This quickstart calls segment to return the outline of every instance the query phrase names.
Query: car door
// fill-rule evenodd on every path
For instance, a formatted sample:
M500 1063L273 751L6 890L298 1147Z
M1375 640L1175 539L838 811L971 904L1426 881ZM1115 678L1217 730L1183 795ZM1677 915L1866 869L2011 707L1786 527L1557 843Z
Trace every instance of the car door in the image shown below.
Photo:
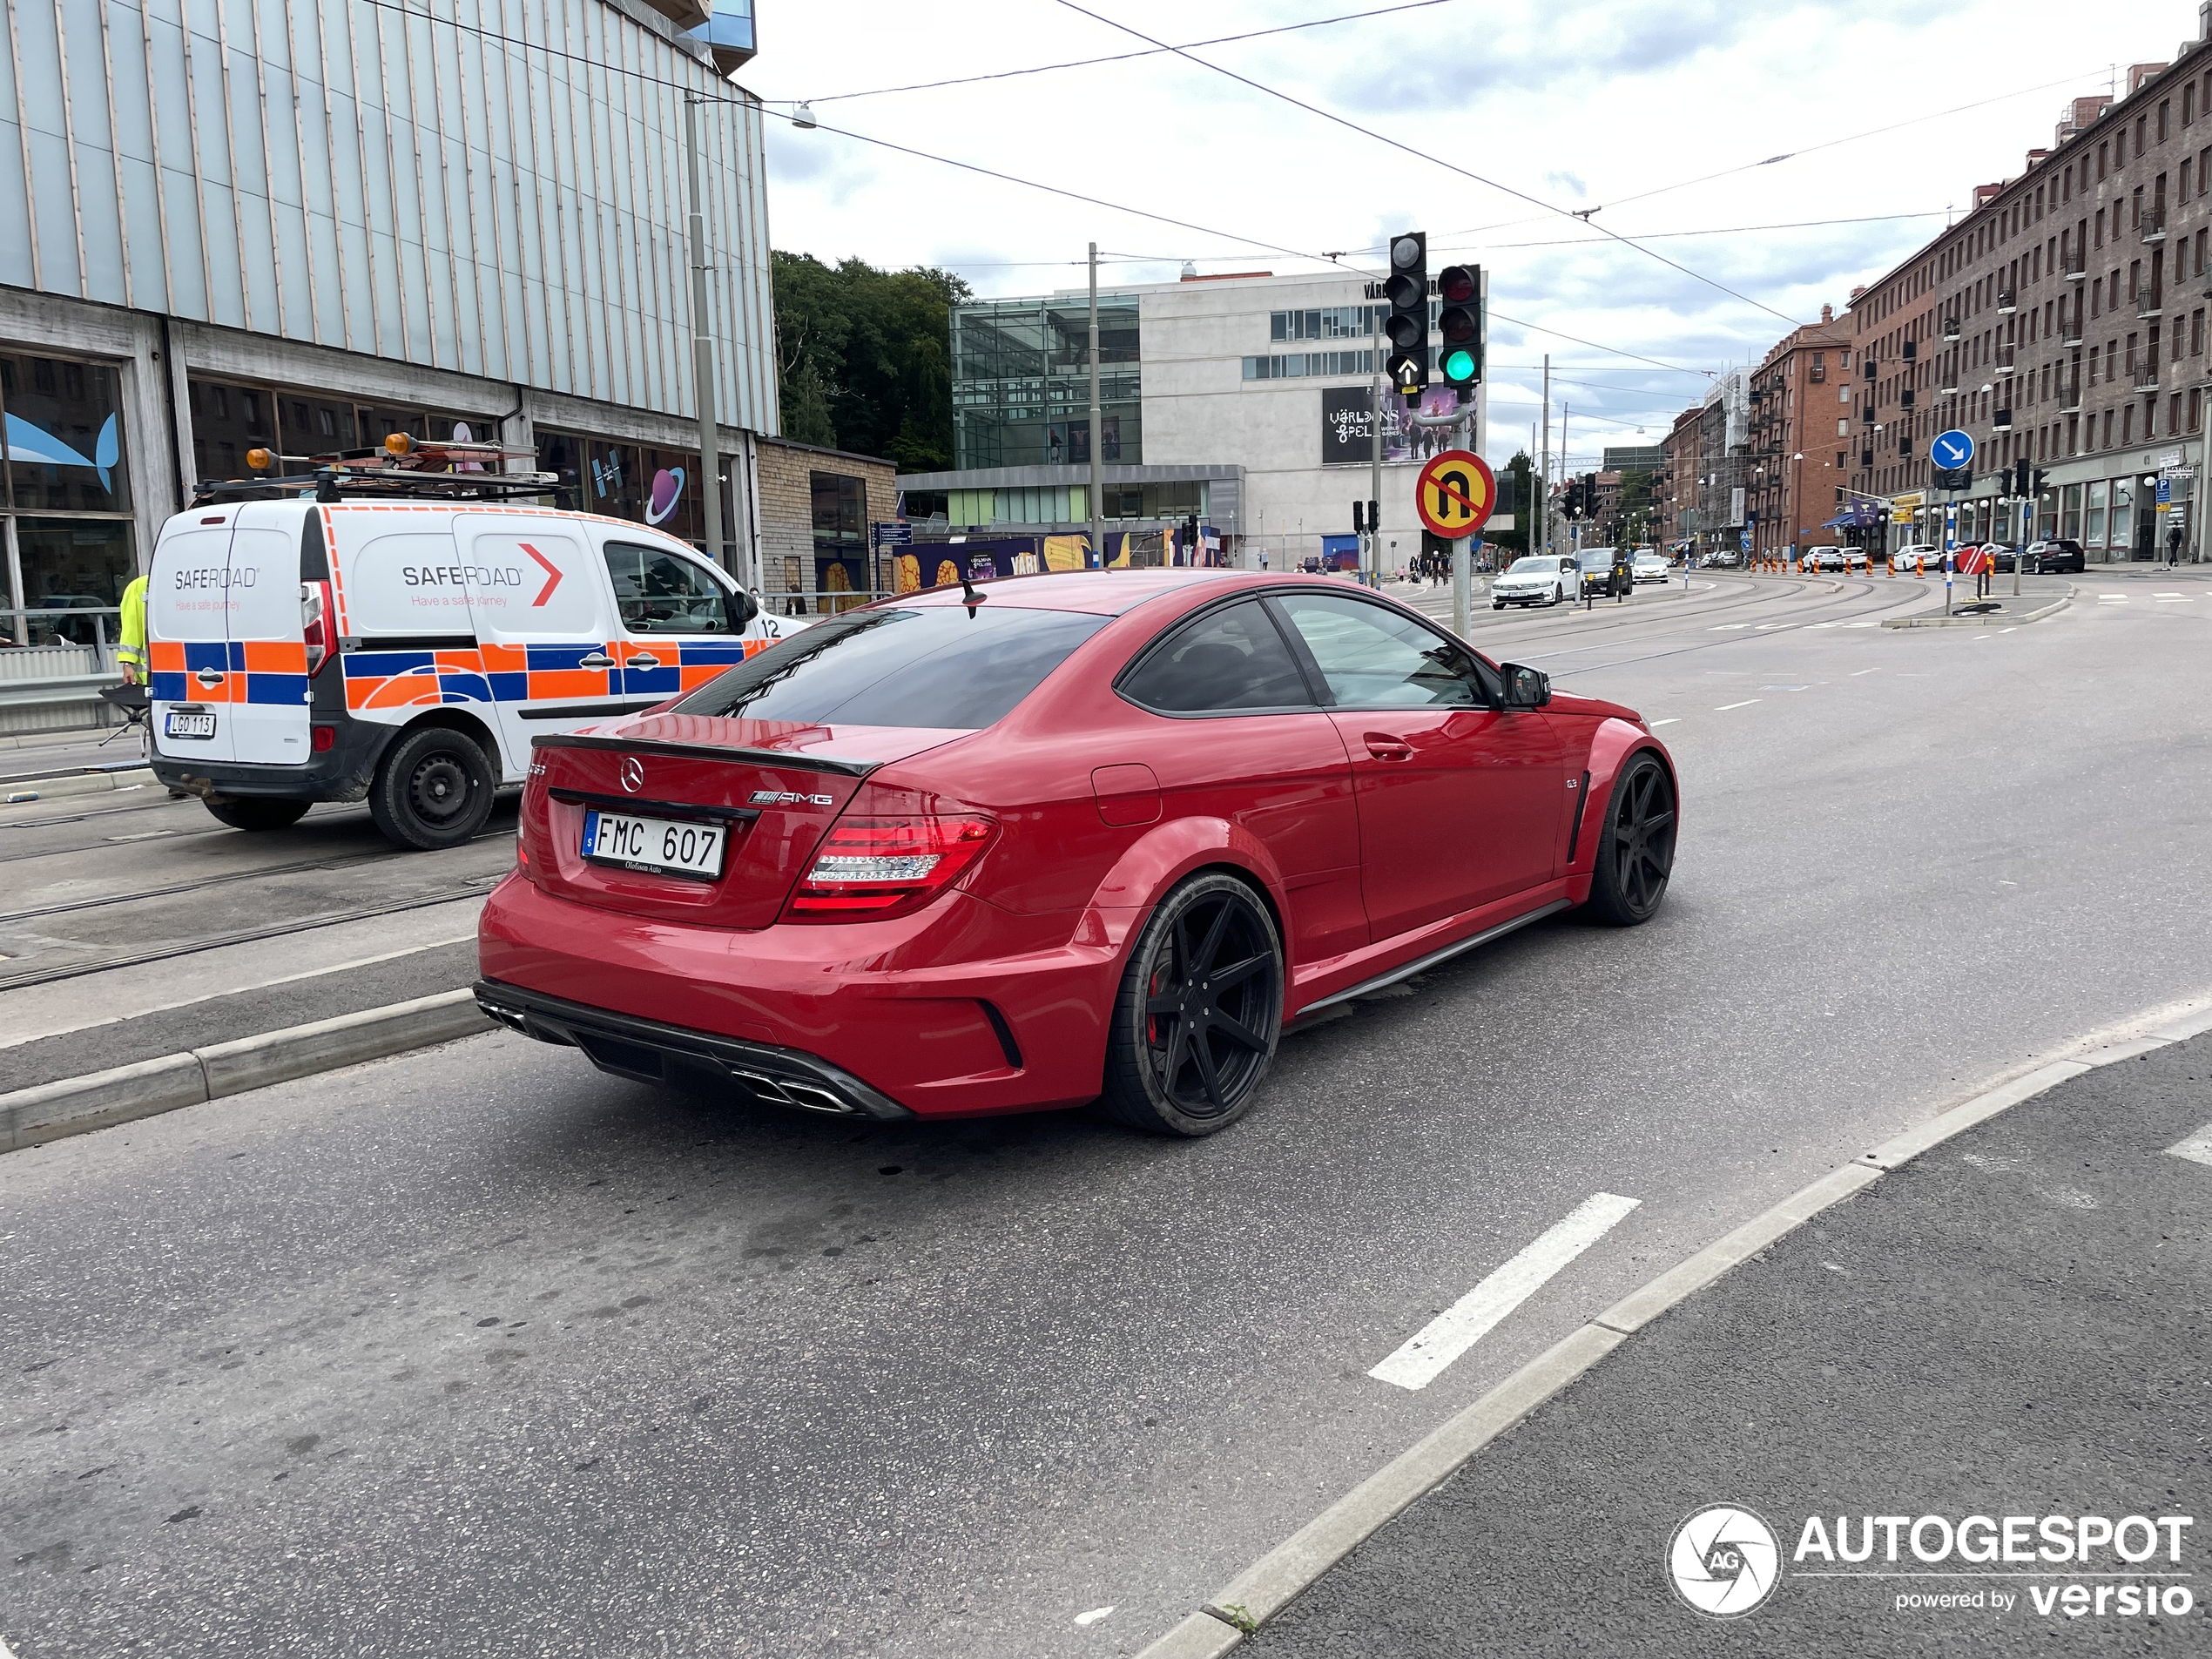
M172 521L158 541L148 578L147 609L149 691L152 740L158 753L175 760L227 761L234 759L227 617L230 547L233 534L233 509L219 509Z
M615 608L620 696L661 700L705 683L748 654L739 617L744 609L722 579L701 562L666 546L610 532L602 539L601 550Z
M485 673L494 693L508 779L521 777L534 737L567 732L660 700L622 691L621 668L609 646L620 644L605 571L583 521L552 515L457 515L452 531L466 579L469 609Z
M301 583L301 523L297 507L273 502L248 504L239 508L227 558L229 577L227 617L232 759L248 764L304 765L310 758L309 688Z
M1264 602L1252 597L1212 607L1177 626L1141 654L1116 684L1123 698L1163 718L1147 724L1137 749L1100 758L1124 763L1116 774L1148 771L1157 779L1164 819L1216 818L1235 823L1265 846L1288 891L1285 944L1292 964L1307 964L1358 948L1370 938L1359 879L1361 833L1351 765L1335 725L1315 704L1308 679ZM1094 774L1094 789L1114 786Z
M1351 595L1285 591L1271 599L1307 653L1329 698L1328 712L1352 760L1360 829L1363 889L1372 935L1377 941L1528 889L1553 879L1568 793L1562 745L1549 719L1538 711L1502 711L1494 675L1470 651L1401 611Z

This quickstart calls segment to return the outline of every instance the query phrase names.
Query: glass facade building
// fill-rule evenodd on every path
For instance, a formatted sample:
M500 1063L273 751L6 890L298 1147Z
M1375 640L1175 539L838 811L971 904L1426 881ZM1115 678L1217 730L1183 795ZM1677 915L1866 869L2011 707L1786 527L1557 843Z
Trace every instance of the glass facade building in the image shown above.
M1089 464L1090 451L1087 299L1055 298L974 302L954 307L950 320L956 469ZM1100 296L1101 461L1135 465L1143 462L1140 327L1136 298Z

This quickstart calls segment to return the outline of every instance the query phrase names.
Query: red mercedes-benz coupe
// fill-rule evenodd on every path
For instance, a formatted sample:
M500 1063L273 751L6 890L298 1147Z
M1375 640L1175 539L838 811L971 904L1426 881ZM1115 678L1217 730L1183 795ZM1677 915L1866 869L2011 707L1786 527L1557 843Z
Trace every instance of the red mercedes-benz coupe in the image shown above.
M1536 670L1494 664L1413 611L1339 579L1170 570L1038 575L880 601L823 621L658 709L534 745L514 872L493 892L481 921L479 1001L497 1020L629 1077L735 1082L764 1101L877 1119L1027 1111L1102 1100L1121 1121L1154 1131L1203 1136L1237 1120L1255 1096L1285 1021L1398 980L1538 918L1577 904L1613 925L1642 922L1662 902L1676 845L1677 787L1672 759L1636 714L1602 701L1554 693Z

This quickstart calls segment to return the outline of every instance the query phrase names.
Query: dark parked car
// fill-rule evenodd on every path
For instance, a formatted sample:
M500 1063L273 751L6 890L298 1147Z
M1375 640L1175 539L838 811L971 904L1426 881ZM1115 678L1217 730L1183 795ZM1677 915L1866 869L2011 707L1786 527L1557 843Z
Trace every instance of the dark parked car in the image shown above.
M2013 545L1992 542L1982 545L1982 550L1991 556L1993 571L2009 573L2013 571L2021 550Z
M1580 596L1586 598L1593 597L1619 597L1632 590L1634 584L1633 569L1620 551L1611 548L1581 549L1576 556L1581 576Z
M2086 573L2086 557L2083 547L2075 540L2061 538L2032 543L2026 550L2026 569L2028 572L2066 571Z

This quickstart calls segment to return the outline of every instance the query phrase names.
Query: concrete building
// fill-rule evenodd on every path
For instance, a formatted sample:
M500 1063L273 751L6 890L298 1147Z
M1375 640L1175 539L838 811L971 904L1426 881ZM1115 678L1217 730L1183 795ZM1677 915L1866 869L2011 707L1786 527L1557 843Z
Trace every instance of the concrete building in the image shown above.
M1103 513L1109 536L1170 529L1192 513L1218 534L1229 562L1281 568L1339 554L1351 543L1352 502L1369 498L1376 319L1386 312L1378 285L1352 275L1285 276L1252 273L1100 291ZM952 472L901 476L911 513L943 516L948 533L1080 534L1089 529L1088 299L1076 289L1039 299L979 301L954 308L951 340L957 466ZM1392 569L1419 554L1421 533L1412 500L1411 469L1447 440L1399 422L1400 400L1385 395L1382 560ZM1453 395L1438 384L1427 406L1442 408ZM1484 405L1478 395L1476 447L1481 443Z
M1697 528L1696 509L1703 406L1694 406L1677 415L1662 445L1660 475L1655 481L1655 500L1659 511L1660 539L1669 547L1693 540Z
M1750 376L1747 517L1753 529L1755 557L1790 557L1807 547L1840 539L1825 524L1837 515L1838 486L1851 487L1850 456L1854 389L1851 369L1853 333L1850 319L1836 319L1832 307L1824 305L1820 322L1797 329L1775 346Z
M1946 508L1954 503L1959 541L2077 537L2094 560L2148 559L2180 527L2188 556L2204 557L2204 528L2189 499L2204 463L2206 259L2212 211L2212 3L2198 6L2198 32L2169 64L2138 64L2126 70L2124 96L2078 98L2065 108L2050 147L2030 150L2021 175L1975 188L1973 212L1851 300L1860 368L1854 442L1856 487L1899 502L1891 537L1940 542ZM1962 494L1933 488L1929 440L1955 427L1976 441L1971 487ZM2022 456L2048 475L2033 506L2008 502L1997 474ZM2174 502L2160 511L2161 484Z
M192 9L188 28L172 0L33 1L4 14L12 94L0 107L0 399L7 454L0 497L6 569L0 632L12 642L92 637L85 618L24 613L110 608L197 478L239 475L252 447L300 457L379 443L387 433L502 439L568 474L561 500L703 538L685 194L686 98L699 98L726 536L718 556L756 578L762 526L755 479L759 441L779 429L759 106L724 76L752 55L751 0L556 0L514 35L347 0Z

